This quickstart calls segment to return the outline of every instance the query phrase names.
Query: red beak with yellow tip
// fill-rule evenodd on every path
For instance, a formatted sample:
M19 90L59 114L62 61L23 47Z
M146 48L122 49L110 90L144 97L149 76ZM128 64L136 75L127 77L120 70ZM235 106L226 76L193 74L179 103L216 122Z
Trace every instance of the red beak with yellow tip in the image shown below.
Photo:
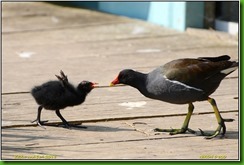
M113 85L119 84L118 75L110 84L110 86L115 86Z

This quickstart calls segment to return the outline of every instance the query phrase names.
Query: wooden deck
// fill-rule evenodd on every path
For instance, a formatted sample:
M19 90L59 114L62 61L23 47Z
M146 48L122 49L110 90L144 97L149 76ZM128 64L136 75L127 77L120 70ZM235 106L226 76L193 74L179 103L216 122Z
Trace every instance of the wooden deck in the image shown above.
M238 70L224 79L217 91L212 96L216 100L223 117L236 119L233 123L226 123L227 131L225 138L218 137L211 140L206 140L201 136L186 134L171 136L166 133L156 133L152 130L157 127L168 128L180 128L187 112L187 105L175 105L148 99L142 96L137 90L127 86L108 87L109 83L115 78L120 70L130 68L143 72L147 72L173 59L189 57L212 56L227 54L234 59L238 59L238 40L223 33L205 30L188 29L186 32L182 33L141 21L83 9L79 9L57 6L48 3L34 2L25 3L21 2L2 2L3 6L2 21L2 53L2 159L6 160L13 159L124 159L166 159L170 160L179 159L239 159L239 135L238 90ZM48 126L44 129L29 122L37 117L37 104L28 92L34 86L49 80L56 79L54 75L59 73L61 69L67 74L70 81L76 84L83 80L97 81L101 87L93 90L89 95L85 103L79 106L67 108L61 112L68 121L85 125L89 129L67 129L60 127ZM212 132L217 128L217 122L211 106L206 102L196 102L194 114L189 127L195 130L201 129ZM42 119L47 119L52 124L61 123L53 111L44 111L42 113Z

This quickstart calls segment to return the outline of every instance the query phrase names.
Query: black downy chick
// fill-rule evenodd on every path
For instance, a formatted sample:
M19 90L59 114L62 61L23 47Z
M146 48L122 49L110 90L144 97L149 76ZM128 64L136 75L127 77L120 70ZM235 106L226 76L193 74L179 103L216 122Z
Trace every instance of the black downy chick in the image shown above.
M46 122L48 121L41 121L41 112L44 107L47 110L55 110L56 114L62 121L65 127L69 128L70 126L66 120L63 117L60 112L60 109L63 109L69 106L75 106L80 104L84 102L87 95L95 86L98 83L95 83L87 81L82 81L76 88L71 84L68 81L68 80L67 76L63 73L62 69L60 72L61 76L55 75L59 80L60 81L49 81L39 86L35 86L31 91L31 93L34 98L39 106L38 109L37 118L31 123L36 122L40 126Z

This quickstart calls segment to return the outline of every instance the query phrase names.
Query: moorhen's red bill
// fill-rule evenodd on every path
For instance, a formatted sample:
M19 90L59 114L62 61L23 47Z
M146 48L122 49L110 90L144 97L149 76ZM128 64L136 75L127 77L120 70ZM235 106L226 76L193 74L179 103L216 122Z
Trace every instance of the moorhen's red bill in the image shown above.
M69 106L73 106L78 105L84 102L87 95L95 86L98 83L94 83L87 81L82 81L76 88L71 84L68 82L68 78L67 77L63 72L64 71L60 71L61 76L55 76L60 80L58 81L49 81L39 86L34 87L31 91L31 93L34 98L39 106L38 109L37 119L32 122L37 122L37 123L40 127L41 125L48 121L41 121L41 110L44 108L48 110L55 110L56 114L62 121L65 127L69 128L70 126L66 120L64 119L59 110L65 108Z
M156 128L155 131L166 132L170 132L171 135L180 133L184 133L187 131L194 133L196 132L188 128L188 126L194 107L192 103L196 101L202 101L207 100L212 106L214 110L219 126L213 134L209 134L205 133L201 130L201 134L208 136L205 138L210 139L217 136L223 128L222 136L225 134L226 130L225 122L230 122L234 119L223 119L220 114L214 99L209 97L218 87L223 79L238 68L238 61L230 61L230 57L227 55L217 57L202 57L195 59L187 58L174 60L165 64L146 74L142 73L129 69L122 70L116 78L111 82L110 86L118 84L124 84L129 85L137 89L145 96L149 98L164 101L169 103L178 104L189 104L188 113L181 129L162 129Z

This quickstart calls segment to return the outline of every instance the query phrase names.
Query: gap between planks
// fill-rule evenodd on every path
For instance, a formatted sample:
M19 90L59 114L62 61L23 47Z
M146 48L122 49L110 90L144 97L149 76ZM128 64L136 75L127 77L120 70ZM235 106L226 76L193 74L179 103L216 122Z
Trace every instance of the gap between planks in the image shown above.
M23 30L7 31L1 33L4 34L10 34L23 33L34 32L51 31L66 29L77 29L85 27L98 26L108 25L112 24L112 25L114 24L129 23L131 22L125 21L110 21L112 22L100 23L92 23L84 25L76 25L68 26L56 27L52 27L40 29L29 29Z
M6 95L19 94L27 94L31 92L27 91L21 91L19 92L6 92L2 93L2 95ZM94 87L96 88L110 88L112 87L108 85L103 85L99 86ZM120 87L127 86L129 85L120 84L116 84L116 86L111 86L113 87ZM240 78L236 76L234 77L227 77L224 79L236 79Z
M114 121L125 120L142 119L154 118L163 117L169 117L182 116L186 116L187 114L188 113L183 113L181 114L176 114L160 115L142 116L123 117L111 118L94 119L84 120L69 121L69 124L78 125L83 124L81 123L86 123L103 122ZM38 126L38 124L20 124L18 125L13 125L3 126L0 128L4 129L11 128L28 127ZM57 126L62 124L62 122L51 122L49 123L45 123L46 126ZM212 114L215 112L202 112L198 113L194 113L191 115L199 115ZM220 113L225 113L240 112L237 110L231 110L227 111L220 111Z
M182 136L175 136L163 137L159 137L143 138L133 139L123 140L107 141L94 142L82 143L71 144L57 145L41 146L32 146L28 145L25 147L32 148L38 148L55 147L66 147L70 146L85 145L103 144L116 143L130 142L139 141L157 140L169 139L184 138L194 138L199 136L190 136L184 135Z

